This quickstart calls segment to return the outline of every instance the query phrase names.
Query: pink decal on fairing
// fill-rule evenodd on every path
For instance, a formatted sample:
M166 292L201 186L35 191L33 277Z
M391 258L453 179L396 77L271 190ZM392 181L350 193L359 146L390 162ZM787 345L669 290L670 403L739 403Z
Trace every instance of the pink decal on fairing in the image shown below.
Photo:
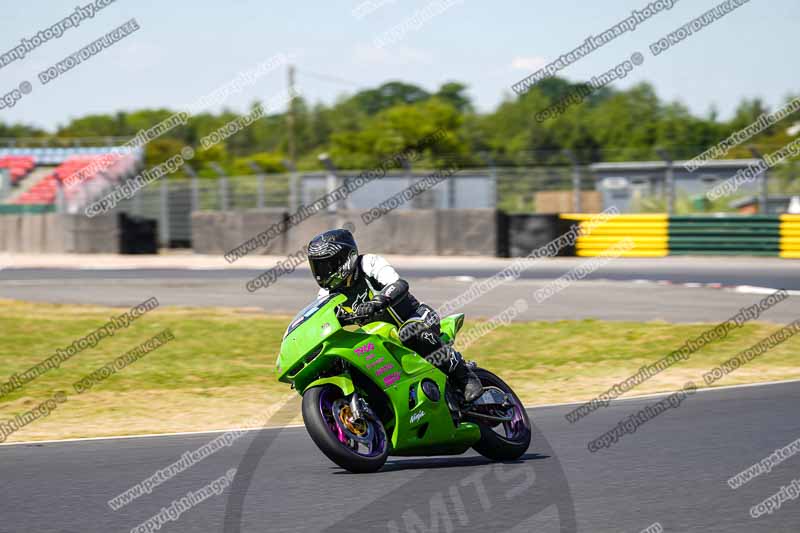
M388 375L383 378L384 384L386 386L390 386L396 382L400 379L400 373L398 372L392 372L394 373Z
M374 349L374 345L371 343L369 343L365 345L360 347L355 348L354 353L358 355L363 354L370 351Z
M379 357L370 363L366 365L367 368L371 368L379 364L384 361L384 357Z
M371 369L382 363L385 359L385 356L378 357L372 352L375 348L374 343L368 343L354 349L354 353L360 356L366 354L365 359L366 361L372 360L365 368ZM394 372L383 377L384 385L389 386L399 380L401 376L400 372ZM394 369L394 364L386 364L376 370L375 375L377 377L389 371Z
M385 365L377 370L376 372L376 376L379 376L389 370L393 369L393 365L389 364L390 365Z

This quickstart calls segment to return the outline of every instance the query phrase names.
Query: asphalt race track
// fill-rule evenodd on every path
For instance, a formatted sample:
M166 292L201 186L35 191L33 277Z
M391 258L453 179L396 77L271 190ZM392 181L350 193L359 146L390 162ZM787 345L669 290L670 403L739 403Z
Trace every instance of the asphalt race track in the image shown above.
M471 302L462 309L470 317L490 317L498 315L520 298L529 302L526 309L517 316L517 320L603 319L614 320L689 322L725 320L743 306L751 305L762 297L753 287L800 290L800 269L794 261L742 258L730 259L676 258L612 261L538 305L532 297L534 292L581 264L581 259L559 259L540 262L522 273L519 279L503 284L489 294ZM317 288L305 265L290 274L281 277L272 285L250 294L244 284L264 271L250 268L140 268L122 269L10 268L0 271L0 298L59 303L93 304L126 307L139 303L146 297L157 296L162 305L256 307L273 314L292 315L314 297ZM467 291L473 283L492 276L508 264L510 260L441 259L415 262L412 258L397 265L401 275L410 281L413 293L419 298L437 307ZM797 318L799 308L791 299L766 312L761 319L786 324Z
M724 285L746 285L800 290L800 268L796 261L768 258L733 257L729 258L678 257L644 259L628 258L609 262L587 276L587 280L629 281L640 280L659 281L663 280L675 283L718 283ZM56 268L8 268L0 271L0 280L51 279L175 279L249 279L261 273L263 269L222 268L227 265L220 259L221 267L201 270L188 270L177 268L148 268L126 269L101 268L88 270ZM396 262L391 256L390 260L404 277L417 279L462 276L468 276L480 279L490 277L512 262L512 259L492 258L466 258L428 257L418 260L410 256ZM552 258L535 262L520 274L520 279L532 280L555 279L587 259L577 258ZM307 265L303 264L285 278L308 279L310 274Z
M351 475L332 464L317 450L302 426L251 431L115 512L108 506L110 499L221 435L216 433L10 445L0 445L3 490L0 499L0 533L67 533L144 531L218 533L314 531L389 531L629 532L638 533L658 522L666 532L800 532L800 499L785 501L775 512L752 519L750 509L800 478L795 456L734 491L725 481L800 437L800 382L697 392L606 448L593 453L586 446L629 416L662 398L619 400L571 425L563 416L576 406L539 407L528 410L535 427L532 447L519 462L492 464L473 452L459 457L392 458L379 474ZM581 263L579 259L546 261L463 308L469 316L493 317L523 297L529 304L518 320L594 319L689 322L723 321L778 287L792 290L792 297L764 313L759 320L787 323L799 317L800 269L794 261L748 260L679 259L614 261L537 305L532 294ZM244 284L264 271L256 268L20 268L0 269L0 298L45 302L129 306L155 295L163 305L251 307L289 316L315 296L316 286L305 267L279 279L274 285L250 294ZM487 262L445 260L397 266L417 296L436 307L503 268L507 261L488 258ZM229 469L238 469L230 487L156 527L134 529L177 500L223 476ZM281 409L300 411L296 398ZM273 399L253 399L271 406Z
M790 458L734 491L725 480L800 437L800 382L696 392L609 447L590 454L586 443L614 427L618 421L661 398L621 400L570 425L563 415L575 406L540 407L528 411L536 427L532 447L520 462L493 465L474 453L453 457L391 459L380 473L368 475L349 475L328 461L314 446L303 427L252 431L115 512L106 501L218 436L218 433L0 446L4 488L0 506L0 533L76 533L130 531L178 498L211 482L232 468L239 468L232 486L189 509L159 530L167 532L391 531L454 531L639 532L658 521L666 532L797 532L800 524L800 501L788 499L773 513L751 519L750 509L798 477L797 458ZM296 400L283 408L298 409Z

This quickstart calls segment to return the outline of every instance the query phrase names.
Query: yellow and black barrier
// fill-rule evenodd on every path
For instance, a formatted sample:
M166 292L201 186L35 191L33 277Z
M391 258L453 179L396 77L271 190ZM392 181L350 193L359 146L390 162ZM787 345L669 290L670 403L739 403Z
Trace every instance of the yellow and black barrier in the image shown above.
M669 254L669 227L668 216L664 214L637 214L612 216L603 223L590 223L592 219L597 219L598 215L594 214L562 214L561 218L568 221L579 222L581 226L582 234L576 241L575 252L576 256L600 256L609 254L609 248L624 238L629 238L632 242L632 248L622 252L614 250L613 255L627 257L661 257Z
M668 255L731 255L776 256L787 258L800 258L800 215L699 215L669 216L665 214L624 214L613 216L603 223L589 223L599 215L593 214L562 214L561 219L570 222L579 222L583 233L576 242L575 253L579 256L595 256L608 255L610 247L624 238L630 239L632 248L622 253L615 251L614 255L633 257L660 257Z
M780 256L786 258L791 258L800 259L800 215L791 215L785 214L780 216Z

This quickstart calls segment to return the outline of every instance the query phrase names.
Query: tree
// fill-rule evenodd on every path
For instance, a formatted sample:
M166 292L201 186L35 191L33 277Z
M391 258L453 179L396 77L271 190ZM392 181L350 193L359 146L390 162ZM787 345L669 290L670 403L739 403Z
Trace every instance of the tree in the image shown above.
M450 104L461 113L468 113L473 111L472 101L463 93L467 90L467 86L458 82L449 82L442 85L434 95Z
M376 89L372 89L359 92L352 98L357 107L363 111L368 115L374 115L381 111L400 104L411 104L424 101L432 96L428 92L418 86L397 81L385 83Z
M47 135L47 132L39 128L32 126L17 123L17 124L6 125L0 122L0 137L16 138L29 137L42 137Z
M495 111L476 114L464 83L449 80L432 93L416 85L395 80L339 98L331 105L295 98L291 104L295 120L296 163L300 169L319 169L318 153L329 152L339 168L365 168L414 145L419 139L442 128L449 136L427 149L417 166L444 164L455 159L465 165L484 164L483 151L498 165L565 165L564 148L574 151L582 162L656 159L655 147L667 148L676 159L691 158L757 120L768 109L759 98L742 100L733 118L722 122L714 111L704 116L693 116L682 102L662 102L651 85L642 83L622 91L611 85L585 92L587 85L555 77L542 80L523 95L506 94ZM159 164L188 144L198 152L192 165L202 169L211 160L239 173L256 157L265 168L278 169L289 148L285 112L264 116L209 150L201 150L201 139L245 115L226 109L219 112L201 112L189 118L188 122L163 131L145 147L148 164ZM150 129L173 116L175 111L165 108L78 116L57 129L55 134L71 146L73 137L104 137L133 138L139 131ZM729 152L728 157L749 157L748 144L757 144L766 154L794 140L785 131L798 117L794 117L767 129ZM0 125L0 136L20 138L49 135L45 130L22 124ZM254 111L259 102L252 102L248 111ZM540 112L550 110L544 121Z
M334 133L331 138L331 155L338 166L345 168L372 166L384 158L392 156L416 145L419 140L440 130L447 132L448 136L425 149L425 155L431 165L442 163L446 154L463 154L467 152L467 146L458 136L462 118L453 106L439 99L430 99L419 103L396 105L383 111L368 119L360 131Z

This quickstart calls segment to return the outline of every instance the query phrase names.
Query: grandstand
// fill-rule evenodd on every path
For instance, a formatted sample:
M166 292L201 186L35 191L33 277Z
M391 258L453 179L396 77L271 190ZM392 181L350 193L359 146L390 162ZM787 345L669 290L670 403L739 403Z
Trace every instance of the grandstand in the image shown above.
M0 149L0 169L5 169L11 178L5 190L0 190L0 203L21 206L52 206L60 211L75 213L113 186L135 175L142 161L142 151L110 147L94 147L48 148L10 148Z
M11 184L15 185L27 175L28 175L35 166L35 159L30 156L9 156L0 157L0 168L7 169L11 180Z

